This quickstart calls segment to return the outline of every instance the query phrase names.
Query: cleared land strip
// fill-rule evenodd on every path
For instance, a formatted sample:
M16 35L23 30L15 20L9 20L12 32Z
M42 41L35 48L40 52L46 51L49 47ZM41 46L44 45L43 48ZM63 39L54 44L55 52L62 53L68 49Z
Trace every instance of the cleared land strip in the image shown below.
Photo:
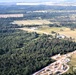
M23 17L23 14L0 14L0 18L5 18L16 17Z
M74 40L75 42L76 40L76 34L75 36L76 32L76 28L73 32L73 30L70 30L70 28L62 27L61 28L51 27L52 28L48 27L38 28L36 30L35 26L34 28L29 28L23 27L25 28L19 28L19 29L30 32L36 32L40 34L46 34L50 35L51 34L52 36L51 32L53 31L60 34L60 35L64 35L68 38L72 37ZM62 30L64 31L61 31Z
M13 24L24 25L24 26L27 25L41 25L50 24L54 24L48 20L44 19L45 20L18 20L11 23Z
M44 34L49 35L49 33L43 31L31 29L29 28L18 28L18 29L30 32L36 32L40 34Z

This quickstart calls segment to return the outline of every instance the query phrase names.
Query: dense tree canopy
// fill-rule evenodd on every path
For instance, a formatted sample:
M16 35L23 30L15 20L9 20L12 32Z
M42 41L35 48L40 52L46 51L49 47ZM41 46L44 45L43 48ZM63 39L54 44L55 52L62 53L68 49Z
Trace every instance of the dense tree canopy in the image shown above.
M37 32L30 33L19 30L16 28L20 28L21 27L15 24L13 25L10 23L14 21L14 20L25 19L32 19L37 16L40 17L40 15L42 19L50 18L50 16L54 17L60 15L60 13L36 13L38 14L34 13L28 13L27 13L25 18L25 16L22 18L9 18L5 19L1 18L0 21L0 75L30 75L35 72L46 66L54 61L50 57L54 55L59 53L62 54L70 52L75 50L76 48L76 43L71 41L72 40L68 40L55 38L53 36L49 35L42 34L42 35L35 33ZM6 12L9 13L11 9L12 8L6 7L4 10L3 8L5 7L0 7L0 13L2 14L4 12L5 14ZM18 11L23 9L20 8L25 8L24 6L20 7L13 6L13 10ZM41 8L38 7L38 9L35 7L32 9L30 10L35 10L35 9L37 10ZM27 6L26 9L28 9L29 10L32 6L28 7ZM26 11L22 12L19 13L26 13ZM52 8L56 9L55 7ZM73 28L75 26L74 24ZM52 9L51 6L50 8ZM8 8L9 10L7 10ZM2 13L2 9L3 11Z
M45 34L41 35L40 35L34 32L35 33L29 33L18 30L13 30L13 32L0 33L0 74L3 75L29 75L43 67L51 63L52 62L54 61L50 59L51 56L59 53L63 54L76 49L76 43L75 43L71 41L66 40L62 40L54 38L50 37L52 36L43 35ZM49 37L51 38L53 39L49 39Z

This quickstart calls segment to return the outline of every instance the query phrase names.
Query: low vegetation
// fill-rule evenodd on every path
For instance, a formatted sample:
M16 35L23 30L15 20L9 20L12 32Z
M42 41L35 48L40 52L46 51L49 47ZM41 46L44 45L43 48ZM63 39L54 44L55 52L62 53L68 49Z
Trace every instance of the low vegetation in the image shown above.
M69 73L67 74L72 73L76 71L76 53L74 54L70 57L70 61L71 60L68 64L70 67L69 71L66 73Z
M28 25L44 25L52 23L51 22L47 20L17 20L19 21L14 21L13 24L17 24L21 26L21 25L25 25L23 26Z

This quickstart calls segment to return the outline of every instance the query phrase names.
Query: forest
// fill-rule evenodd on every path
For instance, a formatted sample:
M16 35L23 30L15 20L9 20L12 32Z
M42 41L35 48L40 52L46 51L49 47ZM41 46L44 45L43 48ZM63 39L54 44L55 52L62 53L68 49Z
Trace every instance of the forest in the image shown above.
M51 35L47 35L43 34L42 35L35 33L37 32L28 33L26 30L25 32L17 29L15 28L19 28L14 26L14 27L10 24L11 18L10 20L6 19L5 21L5 19L1 21L0 28L0 75L30 75L37 71L55 61L50 58L50 57L56 54L61 53L59 54L64 54L75 50L76 48L76 43L71 41L72 40L68 40L55 38Z
M32 19L37 16L41 16L43 18L50 18L51 14L52 15L50 12L47 16L47 13L43 14L44 13L39 14L41 13L36 14L32 13L28 13L27 13L25 18L25 16L22 18L0 18L0 75L30 75L46 66L52 63L53 62L55 61L50 58L50 57L56 54L65 54L69 52L71 52L75 50L76 50L76 42L74 42L70 40L63 39L59 39L55 37L54 37L51 35L39 34L35 32L28 33L27 31L23 31L16 28L22 28L16 24L11 24L11 22L15 21L13 20ZM12 7L7 6L6 8L3 6L0 7L0 12L1 14L5 13L9 13L10 10L11 12L11 8L16 11L21 9L22 11L21 7L22 8L28 9L26 10L29 11L31 7L32 8L34 8L30 10L33 11L31 10L36 10L40 9L41 11L40 6L35 7L31 6L29 7L27 6L26 8L22 6L23 7L10 6ZM56 9L56 7L47 7L44 9ZM65 9L65 7L63 7L58 10L62 9ZM26 11L22 12L19 13L26 13ZM72 8L69 9L72 10L73 6ZM54 17L56 14L56 13L52 13L55 14ZM74 9L76 9L75 6ZM73 28L75 26L74 24ZM28 15L30 14L31 16ZM71 75L72 75L72 74L68 74ZM68 75L67 73L66 75ZM43 6L42 7L43 9ZM6 9L3 9L4 8ZM75 75L75 72L74 74Z

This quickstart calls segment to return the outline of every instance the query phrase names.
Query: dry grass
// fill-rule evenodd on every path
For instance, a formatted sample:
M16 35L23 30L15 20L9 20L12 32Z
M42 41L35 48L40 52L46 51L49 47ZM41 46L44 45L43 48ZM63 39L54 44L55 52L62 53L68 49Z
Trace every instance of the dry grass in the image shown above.
M70 28L65 28L64 31L60 31L57 33L61 34L66 35L64 36L75 38L76 41L76 29L73 31L74 30L70 30Z
M72 55L70 64L74 66L76 65L76 53Z
M19 20L21 21L17 20L19 21L14 21L13 24L24 25L43 25L47 24L51 24L53 23L48 20Z
M71 60L68 64L69 64L70 68L67 73L73 73L71 72L75 69L74 68L76 69L76 53L72 55Z
M30 32L36 32L40 34L44 34L42 33L46 34L50 34L48 33L43 31L37 30L26 28L20 28L18 29Z
M50 33L53 31L57 32L61 30L59 29L63 29L63 27L59 28L60 27L51 27L45 26L47 27L43 27L38 30Z
M74 38L76 42L76 34L75 36L76 32L76 28L73 32L73 30L70 30L70 28L62 27L44 27L39 29L41 31L43 31L49 33L51 33L53 31L62 35L66 35L65 36ZM62 28L63 31L61 31Z

